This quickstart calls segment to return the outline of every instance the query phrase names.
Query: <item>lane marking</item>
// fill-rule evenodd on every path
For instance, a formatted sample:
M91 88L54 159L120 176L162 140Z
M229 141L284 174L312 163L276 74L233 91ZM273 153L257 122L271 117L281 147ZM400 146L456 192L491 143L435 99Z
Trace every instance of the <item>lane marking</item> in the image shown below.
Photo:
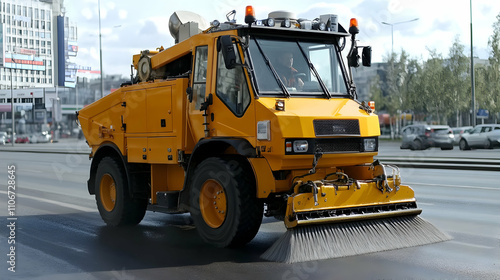
M489 190L493 190L500 191L500 188L481 187L473 186L461 186L453 185L435 184L424 183L410 182L404 182L404 184L413 185L433 186L442 187L455 188L474 189Z
M473 247L483 249L495 249L495 247L486 246L473 244L469 243L461 242L453 240L449 242L457 244L459 245Z
M84 212L94 212L97 210L96 209L67 203L63 202L56 201L38 197L16 193L16 197L26 198L38 201L47 203L64 207L73 209ZM0 190L0 193L3 194L7 195L7 191L4 191Z
M435 204L431 203L418 202L418 205L423 205L432 206Z

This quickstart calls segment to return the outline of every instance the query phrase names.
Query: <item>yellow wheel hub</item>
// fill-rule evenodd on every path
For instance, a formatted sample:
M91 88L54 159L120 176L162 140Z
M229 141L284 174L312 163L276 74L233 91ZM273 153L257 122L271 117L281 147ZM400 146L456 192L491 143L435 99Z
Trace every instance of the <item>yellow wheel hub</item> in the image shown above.
M111 175L107 174L106 174L101 178L100 187L100 196L102 205L106 211L110 212L114 209L116 202L116 196L117 198L115 182Z
M201 213L203 218L207 225L213 228L219 228L224 222L226 217L227 211L227 202L226 195L224 189L217 181L210 179L205 182L201 188L199 201Z

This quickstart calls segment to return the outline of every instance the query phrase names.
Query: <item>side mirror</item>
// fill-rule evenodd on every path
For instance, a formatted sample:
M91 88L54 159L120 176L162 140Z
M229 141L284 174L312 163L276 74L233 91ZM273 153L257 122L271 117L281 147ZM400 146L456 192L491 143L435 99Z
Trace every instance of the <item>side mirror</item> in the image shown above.
M371 58L372 50L370 46L366 47L364 47L362 53L362 65L368 67L372 66L371 65Z
M356 46L354 46L351 50L347 58L348 60L348 66L351 67L359 67L359 58L358 51Z
M224 57L225 67L228 69L233 69L237 65L236 61L236 57L234 45L232 42L231 36L227 35L226 35L219 37L217 44L217 52L222 51L223 57Z

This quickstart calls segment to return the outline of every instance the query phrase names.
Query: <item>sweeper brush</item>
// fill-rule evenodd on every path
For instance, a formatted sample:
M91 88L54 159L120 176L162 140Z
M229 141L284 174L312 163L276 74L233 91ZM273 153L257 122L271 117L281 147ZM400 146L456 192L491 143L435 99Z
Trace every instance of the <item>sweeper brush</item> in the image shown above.
M345 223L318 225L291 228L260 257L264 259L277 262L292 263L357 255L375 252L404 248L445 241L451 239L448 235L440 231L430 223L417 216L403 216L381 219L367 220Z
M434 243L449 240L449 236L418 216L422 211L417 205L413 190L408 186L402 185L398 167L381 164L376 160L371 166L358 167L349 169L350 174L355 174L362 179L354 179L340 171L328 174L319 180L297 180L291 193L285 197L287 206L284 215L285 225L289 230L260 257L266 260L289 263L350 256ZM300 179L315 174L314 167L317 161L313 162L313 170L308 174L296 178ZM387 171L392 169L392 173Z

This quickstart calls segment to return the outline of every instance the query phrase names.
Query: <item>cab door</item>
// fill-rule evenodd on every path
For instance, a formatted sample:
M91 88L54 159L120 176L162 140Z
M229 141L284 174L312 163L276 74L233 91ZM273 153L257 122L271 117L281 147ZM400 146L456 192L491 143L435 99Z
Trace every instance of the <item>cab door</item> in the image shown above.
M226 68L224 57L221 51L214 50L214 55L215 63L213 71L216 75L213 76L214 81L211 90L213 94L213 104L210 108L210 120L211 136L218 137L230 137L245 138L252 143L255 138L256 133L255 114L254 102L252 92L249 86L246 70L242 65L242 53L241 49L237 44L233 43L235 54L236 52L236 66L231 69Z
M200 111L202 103L204 102L211 84L210 80L212 76L210 70L212 64L212 56L209 55L212 48L207 45L203 45L195 48L193 67L193 72L191 82L191 93L188 94L189 102L188 106L189 124L189 128L192 134L194 143L196 143L201 139L205 137L204 127L204 112Z

